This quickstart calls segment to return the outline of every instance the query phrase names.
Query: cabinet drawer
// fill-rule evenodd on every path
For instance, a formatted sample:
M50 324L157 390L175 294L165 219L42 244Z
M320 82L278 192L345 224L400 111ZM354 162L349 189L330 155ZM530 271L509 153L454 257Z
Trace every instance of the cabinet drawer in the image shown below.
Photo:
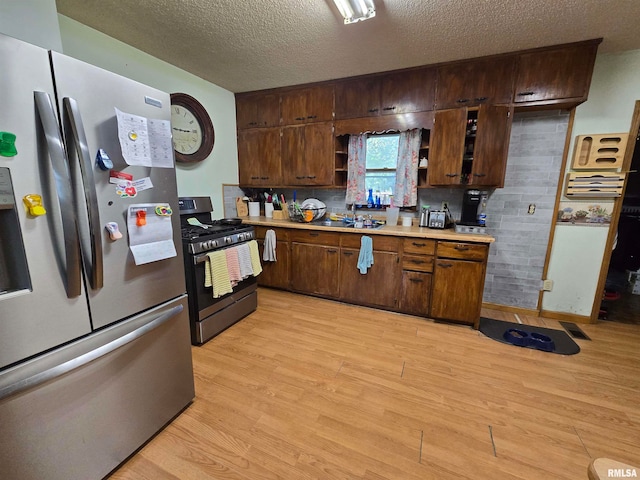
M302 230L292 229L290 232L290 241L294 242L316 244L331 246L339 246L340 238L340 234L336 232L320 232L313 230Z
M380 251L398 252L399 248L399 239L394 237L379 235L371 235L373 247L373 250ZM359 249L361 246L361 239L364 234L347 233L341 235L341 246L347 248L355 248Z
M282 228L276 228L260 226L255 226L255 231L256 239L264 239L267 231L271 229L275 231L276 235L276 241L289 241L289 230Z
M405 255L403 255L403 261L402 266L403 270L406 270L422 272L433 272L434 258L433 256Z
M420 254L425 255L432 255L435 253L436 241L434 240L414 238L405 238L403 241L404 253Z
M437 249L437 256L440 258L449 258L470 260L479 261L485 261L488 249L487 245L474 244L458 242L438 242Z

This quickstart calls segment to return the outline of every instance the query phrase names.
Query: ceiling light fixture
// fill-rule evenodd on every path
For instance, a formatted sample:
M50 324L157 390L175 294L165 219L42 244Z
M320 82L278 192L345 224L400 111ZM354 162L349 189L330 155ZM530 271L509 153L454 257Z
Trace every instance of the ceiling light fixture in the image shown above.
M373 0L333 0L344 19L344 23L347 24L354 23L375 17L375 6Z

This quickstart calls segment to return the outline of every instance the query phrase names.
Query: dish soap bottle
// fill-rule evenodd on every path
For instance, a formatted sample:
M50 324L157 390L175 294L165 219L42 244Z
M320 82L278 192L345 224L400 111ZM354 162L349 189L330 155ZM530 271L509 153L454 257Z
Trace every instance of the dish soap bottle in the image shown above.
M374 206L374 201L373 196L372 189L369 189L368 193L367 206L369 208L373 208Z

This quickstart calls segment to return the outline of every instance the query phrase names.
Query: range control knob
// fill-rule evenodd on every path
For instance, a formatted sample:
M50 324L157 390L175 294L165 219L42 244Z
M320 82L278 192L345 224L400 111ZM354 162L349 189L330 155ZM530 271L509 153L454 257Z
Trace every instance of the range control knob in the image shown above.
M232 243L232 241L231 237L227 236L228 237L224 237L224 243L227 244L227 245Z

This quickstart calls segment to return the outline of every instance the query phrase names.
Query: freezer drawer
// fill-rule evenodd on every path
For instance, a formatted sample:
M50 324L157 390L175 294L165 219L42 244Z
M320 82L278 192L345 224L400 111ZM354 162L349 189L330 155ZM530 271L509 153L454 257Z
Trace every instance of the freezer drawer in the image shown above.
M0 374L0 415L0 469L6 478L80 480L103 478L186 407L194 397L194 389L186 295L143 314ZM105 354L116 341L124 344ZM47 380L49 371L63 374Z

